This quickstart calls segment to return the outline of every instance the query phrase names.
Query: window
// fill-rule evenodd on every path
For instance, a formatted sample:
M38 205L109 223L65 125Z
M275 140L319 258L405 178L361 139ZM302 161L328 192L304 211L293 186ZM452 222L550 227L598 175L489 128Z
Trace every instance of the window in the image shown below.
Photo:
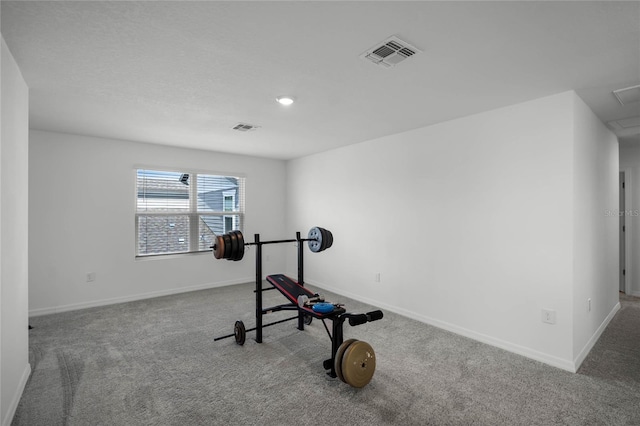
M242 230L244 215L244 177L226 176L209 174L138 169L136 183L136 256L209 251L216 236L234 230Z
M235 195L233 194L228 194L229 191L225 191L224 198L224 211L226 212L230 211L234 211L235 201Z

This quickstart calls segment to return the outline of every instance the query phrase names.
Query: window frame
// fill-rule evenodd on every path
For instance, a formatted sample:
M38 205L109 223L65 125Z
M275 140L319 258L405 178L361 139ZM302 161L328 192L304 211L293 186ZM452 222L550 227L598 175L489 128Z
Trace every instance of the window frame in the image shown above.
M226 226L225 217L234 217L233 221L239 231L243 231L245 223L246 175L242 173L219 172L207 170L188 168L178 168L159 166L135 165L133 169L134 181L134 253L136 259L143 259L167 256L178 256L211 252L209 247L200 249L200 217L216 216L221 218L223 229L226 233ZM139 171L144 171L189 174L188 206L188 211L172 210L164 212L145 212L139 210L139 188L138 175ZM186 217L188 221L188 245L187 250L145 254L139 252L140 231L139 227L140 217L164 217ZM198 211L198 175L238 178L238 211L225 211L224 195L222 199L222 206L220 211ZM236 201L234 194L234 202Z

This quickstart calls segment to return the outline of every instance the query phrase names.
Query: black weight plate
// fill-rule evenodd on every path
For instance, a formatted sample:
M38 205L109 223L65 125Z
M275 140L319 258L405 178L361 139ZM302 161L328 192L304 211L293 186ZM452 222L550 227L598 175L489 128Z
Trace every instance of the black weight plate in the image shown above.
M321 250L319 251L323 251L326 250L328 242L328 238L327 231L323 228L319 228L320 231L322 235L322 239Z
M239 230L238 230L232 232L235 232L238 242L238 248L236 257L233 260L237 261L242 260L243 256L244 256L245 246L243 235Z
M234 327L235 340L238 345L242 345L245 343L246 337L246 330L244 325L242 321L236 321Z
M327 236L327 243L326 247L327 249L331 247L333 243L333 236L331 232L331 231L325 229Z
M231 240L231 251L230 255L228 259L231 260L235 260L236 257L238 253L238 240L237 236L234 231L232 231L228 234Z
M311 241L308 241L308 245L310 250L315 253L322 251L322 246L323 240L322 242L323 236L321 231L319 227L314 227L309 230L308 236L307 238Z
M305 314L304 317L304 324L306 325L310 325L312 323L313 317L311 315Z
M334 361L334 368L338 377L341 381L345 382L345 380L342 371L342 361L343 355L347 348L352 344L358 340L356 339L348 339L341 344L338 349Z
M230 258L231 252L231 239L229 235L227 234L223 234L222 236L224 240L224 254L223 258L228 259Z
M235 260L238 255L238 248L239 250L238 241L238 236L235 231L232 231L228 233L231 238L231 255L228 259Z

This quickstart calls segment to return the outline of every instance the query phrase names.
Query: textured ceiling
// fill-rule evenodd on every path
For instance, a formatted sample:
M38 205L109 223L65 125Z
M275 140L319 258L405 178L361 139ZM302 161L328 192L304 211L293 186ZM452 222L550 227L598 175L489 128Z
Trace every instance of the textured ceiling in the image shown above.
M568 90L576 90L603 122L640 116L640 103L621 106L611 91L640 84L640 2L401 2L397 1L243 2L105 2L1 1L1 31L30 88L31 128L197 148L283 159L289 159L424 126ZM362 52L393 34L420 48L424 52L386 70L358 57ZM625 142L640 141L640 127L616 131ZM298 101L288 108L274 102L278 95L293 95ZM241 121L261 128L245 133L231 130Z

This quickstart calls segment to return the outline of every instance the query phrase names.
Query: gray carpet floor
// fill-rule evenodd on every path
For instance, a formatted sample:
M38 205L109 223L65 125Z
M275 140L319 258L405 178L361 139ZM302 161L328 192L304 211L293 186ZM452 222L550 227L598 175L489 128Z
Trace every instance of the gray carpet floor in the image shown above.
M257 344L251 331L244 346L236 345L233 338L214 342L212 338L233 332L233 323L241 318L249 328L255 325L253 285L246 284L32 318L30 336L31 375L11 425L287 425L310 424L381 425L640 425L640 299L622 297L620 310L576 375L386 311L383 320L354 327L344 324L345 337L368 341L376 351L377 367L372 381L363 389L356 389L326 375L321 362L330 356L330 341L320 321L315 320L305 331L298 331L292 321L264 329L264 343ZM325 292L328 300L345 303L349 312L367 312L375 307ZM265 306L285 301L276 291L265 292ZM292 315L280 312L265 317L270 321Z

